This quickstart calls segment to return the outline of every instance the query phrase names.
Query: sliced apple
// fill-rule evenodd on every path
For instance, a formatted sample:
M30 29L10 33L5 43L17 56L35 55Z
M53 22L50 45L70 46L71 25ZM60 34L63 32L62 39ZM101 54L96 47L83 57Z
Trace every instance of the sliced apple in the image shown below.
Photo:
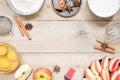
M110 80L108 67L105 68L100 72L100 76L101 80Z
M83 78L83 80L87 80L89 79Z
M32 72L32 68L27 64L22 65L16 72L15 75L16 80L26 80L31 73Z
M86 78L86 79L91 80L97 80L97 78L88 67L86 70L85 68L84 74Z
M96 75L97 79L98 80L102 80L99 75Z
M97 72L100 73L102 70L100 63L97 59L95 62L95 67Z
M112 72L116 71L119 65L120 61L119 59L114 57L115 58L111 58L110 62L109 60L109 65L108 65L110 72Z
M101 68L103 69L107 67L108 67L108 62L109 58L107 56L103 58L101 62Z
M96 61L94 59L91 63L90 68L93 73L97 75L99 74L99 73L96 67L95 63Z
M111 80L120 80L120 70L118 71L116 71L111 74Z

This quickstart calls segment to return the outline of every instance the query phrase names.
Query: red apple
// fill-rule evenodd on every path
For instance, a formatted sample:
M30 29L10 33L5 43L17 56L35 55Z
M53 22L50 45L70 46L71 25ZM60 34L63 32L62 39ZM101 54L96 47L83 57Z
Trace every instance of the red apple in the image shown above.
M107 67L103 69L100 73L101 80L110 80L108 67Z
M49 69L44 67L39 67L41 68L37 68L33 73L33 80L52 80L52 73Z
M86 70L85 68L84 74L86 78L86 79L91 80L97 80L97 77L93 74L91 70L87 68Z
M111 73L111 80L120 80L120 70L118 71L114 71L116 72Z
M114 57L115 58L111 58L110 62L109 60L109 65L108 65L110 72L112 72L116 71L119 65L120 61L119 59Z
M101 62L101 66L103 70L105 68L108 67L108 60L109 58L107 56L103 58Z

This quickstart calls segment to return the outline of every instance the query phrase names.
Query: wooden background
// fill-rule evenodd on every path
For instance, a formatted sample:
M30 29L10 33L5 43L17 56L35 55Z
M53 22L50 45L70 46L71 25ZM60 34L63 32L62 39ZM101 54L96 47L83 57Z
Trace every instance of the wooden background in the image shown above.
M20 65L26 63L30 65L35 69L35 68L43 66L47 67L52 71L53 71L53 67L54 65L58 65L62 68L60 73L56 74L57 73L53 73L53 79L56 80L64 80L64 75L68 70L71 67L75 69L76 71L75 75L74 75L72 80L81 80L83 75L83 70L88 67L91 60L95 59L99 59L105 56L111 57L116 56L116 57L120 57L120 42L119 40L114 42L113 44L117 47L116 53L114 55L100 51L94 49L93 46L96 42L96 38L101 38L103 39L105 35L105 30L108 25L113 25L115 23L120 23L120 11L114 16L110 18L104 19L106 18L100 18L94 15L89 9L87 4L87 0L83 0L82 3L80 10L78 14L70 18L64 18L57 15L52 8L51 0L46 0L44 5L42 9L37 13L33 15L29 16L22 16L18 15L19 19L20 17L24 23L31 22L34 26L34 27L31 32L30 30L30 35L32 36L32 40L30 41L25 37L21 36L16 24L15 25L14 35L13 37L9 36L4 37L0 37L0 42L6 42L12 44L17 49L20 54L20 61L21 61ZM8 15L12 17L15 13L10 9L6 3L6 0L0 0L0 14L4 14ZM0 74L0 80L15 80L14 75L14 71L13 73L7 74ZM28 80L32 80L32 73L31 75Z

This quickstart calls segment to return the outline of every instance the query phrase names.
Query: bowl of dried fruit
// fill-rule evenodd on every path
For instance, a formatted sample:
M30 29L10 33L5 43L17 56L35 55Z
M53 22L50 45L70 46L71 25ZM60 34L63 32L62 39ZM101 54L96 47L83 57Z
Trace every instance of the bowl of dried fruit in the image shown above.
M82 1L83 0L52 0L53 10L59 15L63 17L70 17L75 15L79 12Z

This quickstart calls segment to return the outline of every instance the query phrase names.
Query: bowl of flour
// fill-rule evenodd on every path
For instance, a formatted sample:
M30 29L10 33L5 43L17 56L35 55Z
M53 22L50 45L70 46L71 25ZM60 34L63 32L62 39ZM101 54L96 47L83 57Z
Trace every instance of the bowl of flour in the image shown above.
M88 0L88 5L91 11L97 16L105 18L110 17L114 15L118 12L120 7L120 3L119 0Z
M45 1L46 0L7 0L7 3L12 10L16 13L22 15L30 15L35 13L39 11L43 5Z

